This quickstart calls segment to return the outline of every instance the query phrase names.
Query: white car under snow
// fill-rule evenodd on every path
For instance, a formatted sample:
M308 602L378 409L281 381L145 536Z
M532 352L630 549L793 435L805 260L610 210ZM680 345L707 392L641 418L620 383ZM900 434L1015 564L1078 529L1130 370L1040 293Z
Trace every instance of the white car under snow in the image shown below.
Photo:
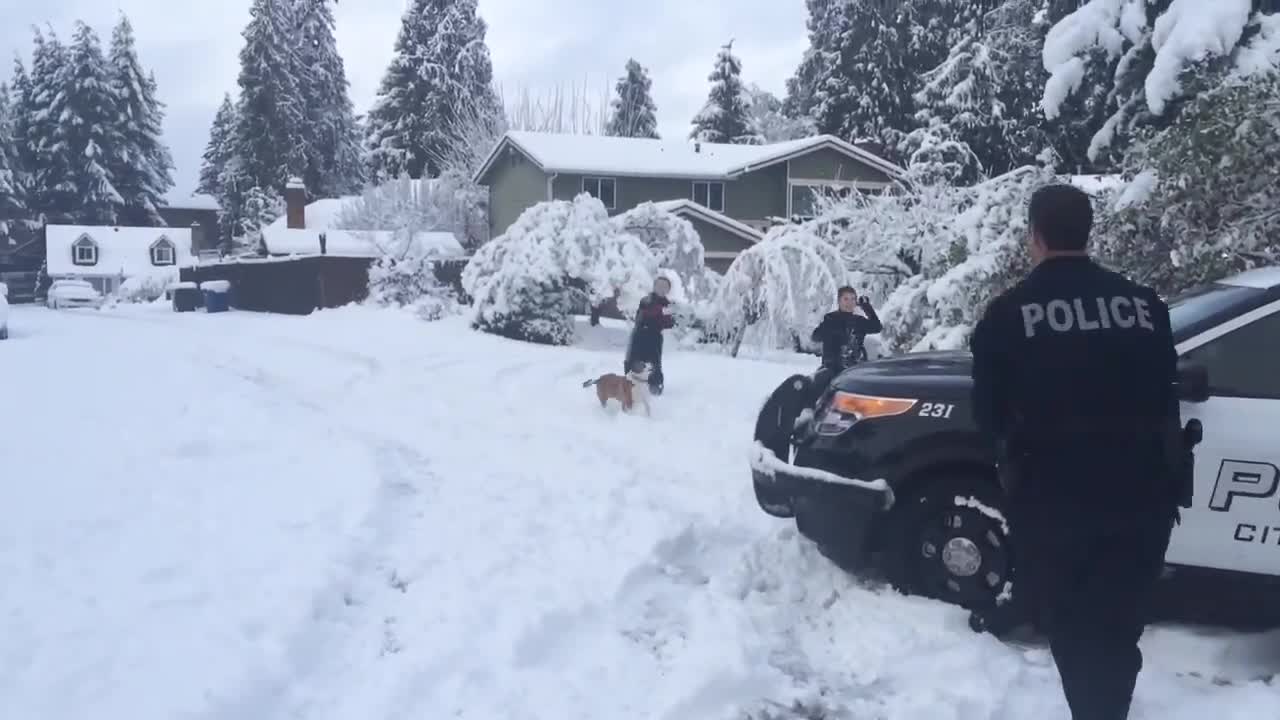
M96 308L102 307L103 297L88 281L64 279L53 282L47 294L46 304L50 309L79 308L87 307Z

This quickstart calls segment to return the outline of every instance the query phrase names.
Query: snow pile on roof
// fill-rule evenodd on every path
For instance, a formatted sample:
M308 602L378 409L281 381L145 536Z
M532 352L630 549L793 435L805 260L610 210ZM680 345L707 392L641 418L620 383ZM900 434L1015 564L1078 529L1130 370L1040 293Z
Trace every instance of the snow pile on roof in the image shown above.
M177 268L192 264L190 228L155 227L47 225L46 230L46 248L47 270L49 275L117 276L160 275L177 274ZM73 264L73 244L83 236L89 237L98 247L97 263L90 266ZM174 247L176 264L171 266L152 265L150 247L162 238L170 240Z
M897 175L901 170L885 160L830 135L821 135L767 145L747 145L691 142L683 140L639 138L518 131L506 133L505 139L515 144L545 170L553 172L591 172L622 176L689 178L719 178L739 173L795 153L825 146L834 146L884 172ZM492 153L478 175L484 172L493 159Z
M451 232L419 232L414 234L410 243L405 242L402 234L389 231L295 229L273 226L263 228L263 242L269 255L321 255L321 236L324 236L324 254L339 257L373 258L391 255L395 257L424 256L457 257L465 254L461 245Z

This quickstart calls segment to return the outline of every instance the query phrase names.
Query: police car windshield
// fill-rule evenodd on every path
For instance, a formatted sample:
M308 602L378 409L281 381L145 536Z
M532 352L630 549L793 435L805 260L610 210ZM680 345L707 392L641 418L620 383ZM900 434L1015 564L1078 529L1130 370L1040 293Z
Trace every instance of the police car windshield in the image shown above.
M1259 306L1263 301L1266 291L1261 289L1218 283L1211 283L1185 292L1171 299L1169 303L1171 325L1175 342L1179 342L1196 333L1223 320Z

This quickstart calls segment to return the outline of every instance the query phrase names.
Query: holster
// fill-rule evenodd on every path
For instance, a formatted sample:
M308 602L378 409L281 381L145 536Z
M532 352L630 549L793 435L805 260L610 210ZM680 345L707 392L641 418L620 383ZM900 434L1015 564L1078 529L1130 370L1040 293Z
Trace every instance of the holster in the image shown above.
M997 476L1006 496L1012 495L1024 482L1027 462L1024 449L1010 438L1001 438L997 443Z
M1170 454L1171 472L1171 479L1173 483L1173 494L1178 506L1182 508L1192 508L1194 496L1194 477L1195 461L1194 448L1203 441L1203 430L1201 422L1193 417L1182 428L1178 428L1175 437L1171 437L1167 443Z

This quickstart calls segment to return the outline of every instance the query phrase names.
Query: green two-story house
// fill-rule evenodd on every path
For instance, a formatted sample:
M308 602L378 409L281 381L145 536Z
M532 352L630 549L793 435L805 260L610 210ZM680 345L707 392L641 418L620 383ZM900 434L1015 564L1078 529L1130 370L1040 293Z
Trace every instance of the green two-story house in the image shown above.
M527 208L547 200L571 200L583 191L599 198L611 214L624 212L646 202L655 202L690 221L702 240L710 267L723 271L742 250L759 241L771 225L811 214L815 192L880 191L903 177L904 170L872 153L828 134L766 145L711 144L685 141L512 131L504 134L476 173L474 181L489 188L489 237L501 235Z

